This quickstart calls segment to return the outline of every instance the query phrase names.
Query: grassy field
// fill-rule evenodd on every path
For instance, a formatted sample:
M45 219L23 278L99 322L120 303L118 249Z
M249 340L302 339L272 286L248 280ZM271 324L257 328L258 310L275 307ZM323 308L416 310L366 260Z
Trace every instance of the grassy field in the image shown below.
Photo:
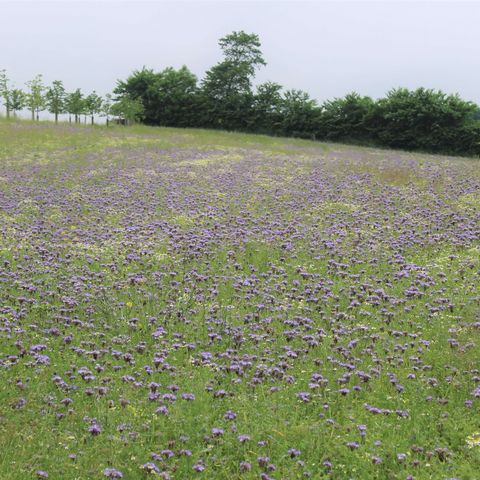
M480 161L220 132L134 127L96 128L0 121L0 480L48 478L61 480L114 478L211 479L480 479Z

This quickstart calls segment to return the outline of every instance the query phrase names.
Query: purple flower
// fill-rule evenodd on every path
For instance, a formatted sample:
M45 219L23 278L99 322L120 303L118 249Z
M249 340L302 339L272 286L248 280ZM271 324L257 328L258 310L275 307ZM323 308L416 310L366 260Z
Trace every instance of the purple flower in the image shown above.
M157 465L155 463L151 462L148 462L142 465L142 469L148 473L149 474L158 474L161 472Z
M237 416L238 415L234 412L230 410L224 414L224 418L227 420L234 420Z
M203 472L205 469L205 465L201 462L196 462L198 463L194 464L192 468L197 472Z
M89 426L88 431L88 432L95 436L99 435L102 431L102 429L98 423L93 423Z
M108 478L115 479L123 478L123 474L120 471L113 468L106 468L103 473L104 473L104 476Z
M294 458L300 455L301 453L301 451L294 448L292 448L288 450L288 455L292 458Z
M298 398L303 402L307 403L310 401L311 397L310 393L306 392L300 392L297 394L297 398Z
M241 472L243 473L251 471L252 467L253 466L249 463L244 461L240 463L240 467L239 467Z

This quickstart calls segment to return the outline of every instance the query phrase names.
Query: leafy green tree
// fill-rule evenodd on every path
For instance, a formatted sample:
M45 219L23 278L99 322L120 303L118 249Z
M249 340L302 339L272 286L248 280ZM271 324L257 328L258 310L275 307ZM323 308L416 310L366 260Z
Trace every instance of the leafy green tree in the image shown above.
M10 92L9 98L10 108L13 112L13 113L16 118L16 112L21 110L25 107L26 103L26 97L24 92L20 89L12 89Z
M257 87L256 93L254 97L253 105L254 117L252 126L252 130L261 133L278 133L280 129L282 120L282 93L281 95L282 86L274 82L265 82Z
M94 116L100 113L102 106L102 98L97 95L95 91L94 91L85 98L85 111L90 115L91 119L91 124L94 125Z
M55 123L58 123L58 114L65 112L65 104L66 94L64 86L62 81L56 80L52 82L52 85L48 89L46 93L46 103L50 113L55 114Z
M223 52L224 60L211 68L207 73L202 82L202 95L206 126L210 126L231 129L247 129L252 122L253 110L253 103L252 82L256 70L266 64L261 51L259 37L255 34L249 34L241 32L233 32L219 40L219 45Z
M110 117L112 114L112 106L113 102L112 95L110 94L106 94L104 99L103 99L101 108L100 115L106 117L106 126L108 127L109 125Z
M167 126L180 127L195 126L198 101L197 103L197 78L185 65L177 70L169 67L156 74L156 80L149 88L149 97L155 105L155 110L152 114L156 124Z
M39 112L43 110L45 106L45 97L44 95L45 87L42 80L42 75L39 74L33 79L25 83L29 89L29 91L26 95L26 105L31 112L31 117L32 121L39 120Z
M369 97L361 97L356 91L348 94L343 98L339 98L327 101L322 106L322 112L319 123L319 129L318 136L328 140L357 141L367 141L370 136L365 120L371 112L374 107L374 101Z
M138 99L141 101L143 107L143 111L142 115L145 123L152 125L156 124L157 107L155 95L155 89L154 85L157 80L158 76L153 70L143 67L142 70L136 70L124 81L117 81L117 85L112 92L119 97L126 96L129 100Z
M141 119L144 114L144 108L142 103L139 98L132 98L128 96L124 95L117 100L111 107L111 113L119 117L124 120L126 125L129 125Z
M311 99L307 92L300 90L292 89L285 92L282 102L282 130L284 135L305 138L315 138L318 127L318 119L320 112L315 100Z
M74 115L74 120L77 124L80 120L80 116L84 110L84 98L82 93L80 89L76 89L75 91L70 93L66 95L65 100L65 109L69 116L69 120L71 123L71 115Z
M2 98L6 111L6 117L9 118L10 114L10 90L8 85L9 79L6 73L5 69L1 70L0 71L0 95Z
M235 32L235 31L219 40L219 45L223 52L225 62L229 62L231 65L242 66L245 72L245 75L251 79L254 75L256 69L267 64L260 49L261 45L258 35L254 34L248 34L243 31Z

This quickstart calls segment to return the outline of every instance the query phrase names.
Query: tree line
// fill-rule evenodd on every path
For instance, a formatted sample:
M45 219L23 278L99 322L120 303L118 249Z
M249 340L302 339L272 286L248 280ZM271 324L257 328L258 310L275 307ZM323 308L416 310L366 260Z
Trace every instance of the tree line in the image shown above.
M9 79L5 70L0 70L0 97L6 111L6 118L16 117L18 112L25 109L30 110L32 121L39 121L40 112L47 111L53 115L57 124L60 114L68 114L69 122L80 123L83 117L86 124L88 117L93 126L96 116L104 116L108 126L111 116L122 119L122 123L130 124L142 117L143 107L140 99L136 99L126 96L119 97L114 99L110 93L103 98L94 91L87 95L83 94L79 88L72 92L67 92L61 80L54 80L50 86L43 85L42 75L38 75L30 81L26 82L26 90L15 88L9 86Z
M81 115L90 116L92 124L96 115L113 116L123 119L127 123L140 121L148 125L209 128L305 138L413 150L462 155L480 155L480 109L475 103L431 89L421 88L414 90L399 88L391 90L383 98L375 99L352 92L343 97L319 103L303 90L283 88L280 84L269 81L253 87L256 70L266 65L258 35L239 31L227 35L218 41L223 55L220 62L209 69L200 81L186 66L176 69L170 67L158 72L145 67L132 73L126 80L118 80L112 94L102 99L94 92L85 96L78 90L67 94L61 81L54 81L50 87L43 87L40 75L26 85L29 90L25 93L18 89L9 89L5 71L0 72L0 92L8 114L27 106L35 119L43 107L58 117L58 113L67 113L78 122Z

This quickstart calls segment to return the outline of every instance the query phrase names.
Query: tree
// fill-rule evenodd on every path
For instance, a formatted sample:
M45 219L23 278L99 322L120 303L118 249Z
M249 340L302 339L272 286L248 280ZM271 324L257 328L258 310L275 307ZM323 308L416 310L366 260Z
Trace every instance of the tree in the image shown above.
M155 89L154 86L158 76L153 70L143 67L142 70L136 70L124 81L117 81L117 85L112 92L120 97L125 96L131 100L134 99L138 99L141 101L143 108L143 118L145 123L152 125L156 124L157 105L154 93Z
M154 125L177 126L190 126L198 124L198 97L197 78L185 65L177 70L169 66L159 73L144 67L141 71L135 71L124 81L118 81L114 93L120 96L126 95L131 98L140 99L144 108L143 118L145 123Z
M281 120L282 96L281 94L282 86L274 82L267 82L258 86L254 99L253 105L254 115L254 122L252 125L252 129L257 132L271 134L279 131Z
M235 32L235 31L219 40L219 45L224 53L225 61L237 66L241 65L245 70L245 72L250 78L254 76L255 69L267 65L260 50L261 44L258 35L254 34L248 34L243 31Z
M31 113L31 118L33 122L35 119L35 113L37 121L39 120L39 112L44 109L45 103L45 99L44 94L45 88L42 81L42 75L39 74L33 79L25 83L29 89L29 91L26 95L26 106L30 109Z
M160 125L178 127L185 127L195 125L196 121L197 99L197 77L185 66L177 70L169 67L158 73L155 82L150 88L149 95L155 105L154 118L156 124Z
M97 95L95 91L94 91L85 98L85 110L91 117L91 124L94 125L94 115L100 113L102 106L102 98Z
M50 113L55 114L55 123L58 123L58 115L64 112L65 108L65 101L66 93L62 81L56 80L52 82L52 85L48 89L46 93L46 102Z
M465 140L465 131L476 132L472 129L467 126L475 121L474 116L478 106L471 102L464 101L457 95L447 95L443 92L422 88L411 91L404 88L391 90L386 97L377 101L366 121L373 137L380 144L388 147L436 152L444 152L459 153L465 149L462 145Z
M285 92L282 103L282 123L283 135L305 138L315 138L318 127L318 119L320 112L315 100L311 99L307 92L300 90L292 89Z
M142 118L144 112L144 108L142 103L139 98L132 98L128 96L124 95L117 100L111 107L111 113L125 120L125 124L129 125Z
M66 95L65 100L65 110L70 116L69 120L71 123L71 115L74 115L74 122L77 123L80 121L80 116L84 110L84 98L82 94L80 89L76 89L75 91L71 93Z
M206 74L202 84L203 107L207 115L205 119L207 126L219 127L229 129L247 129L252 120L253 94L251 88L256 69L266 64L261 52L259 37L255 34L249 34L242 31L232 33L220 39L219 44L224 56L224 60L211 68Z
M327 101L322 105L322 113L320 118L319 137L329 140L357 141L367 141L370 136L365 120L373 109L374 103L370 97L363 97L354 92L348 94L343 98L338 98Z
M10 108L13 112L15 118L16 116L16 112L21 110L24 108L25 104L25 96L24 92L20 89L12 89L10 92Z
M2 97L3 101L6 111L6 117L9 118L10 112L10 91L8 85L9 80L7 76L5 68L4 70L0 70L0 96Z
M112 113L112 106L113 102L111 94L106 94L105 97L102 102L102 106L101 108L100 115L106 117L106 125L108 128L109 124L109 120L110 116Z

